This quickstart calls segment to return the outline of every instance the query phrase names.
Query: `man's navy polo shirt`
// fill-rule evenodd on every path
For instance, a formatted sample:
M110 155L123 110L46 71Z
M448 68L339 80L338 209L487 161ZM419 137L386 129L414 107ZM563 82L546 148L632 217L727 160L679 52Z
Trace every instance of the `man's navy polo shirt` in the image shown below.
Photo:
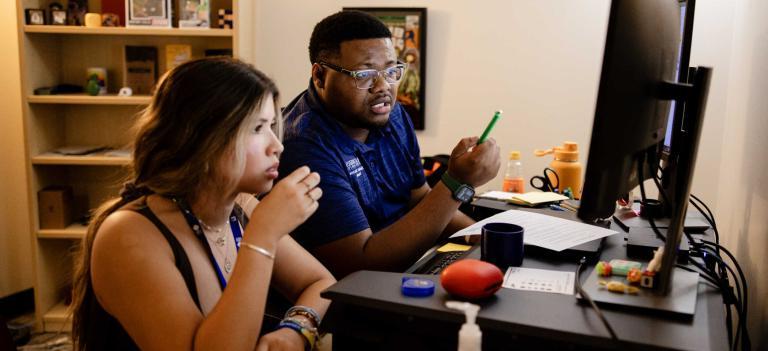
M309 166L312 171L319 173L321 178L320 187L323 191L318 210L303 224L296 229L292 235L302 245L309 248L328 243L370 228L375 233L393 223L407 213L412 190L421 187L425 182L418 143L409 116L399 104L395 102L386 127L371 130L365 143L356 142L344 132L340 124L326 112L311 83L310 87L296 98L284 111L285 118L284 151L281 157L279 169L280 177L284 177L303 165Z

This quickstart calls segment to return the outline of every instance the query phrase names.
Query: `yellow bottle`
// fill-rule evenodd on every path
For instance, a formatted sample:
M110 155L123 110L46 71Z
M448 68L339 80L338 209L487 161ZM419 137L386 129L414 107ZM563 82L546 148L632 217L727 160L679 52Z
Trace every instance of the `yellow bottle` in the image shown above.
M520 193L524 193L524 185L525 181L522 172L522 165L520 159L520 151L511 151L508 158L508 162L502 186L502 190L506 192Z
M539 157L549 154L554 154L554 158L549 167L555 171L559 178L559 183L557 179L550 179L551 182L558 185L558 192L562 194L566 189L570 188L575 199L579 199L582 191L582 166L578 160L579 155L578 150L578 143L566 141L562 146L557 146L551 149L543 150L535 150L534 154Z

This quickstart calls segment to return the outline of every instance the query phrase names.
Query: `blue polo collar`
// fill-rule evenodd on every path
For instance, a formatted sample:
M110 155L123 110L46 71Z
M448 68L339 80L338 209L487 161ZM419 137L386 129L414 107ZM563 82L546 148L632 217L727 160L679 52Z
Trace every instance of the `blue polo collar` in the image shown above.
M367 153L374 150L375 146L380 139L392 133L390 120L384 127L369 130L368 138L364 144L348 136L342 127L340 122L330 115L325 108L317 93L311 80L307 91L307 103L310 109L314 111L321 117L332 133L333 138L338 142L340 147L346 152L353 153L356 151L363 153ZM392 118L395 111L393 107L393 112L391 112L390 119Z

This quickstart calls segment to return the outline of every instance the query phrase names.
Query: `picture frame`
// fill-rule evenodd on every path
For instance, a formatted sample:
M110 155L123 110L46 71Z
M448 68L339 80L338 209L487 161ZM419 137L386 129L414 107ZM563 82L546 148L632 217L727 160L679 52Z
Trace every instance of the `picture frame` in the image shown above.
M426 61L427 55L426 45L427 41L427 7L344 7L343 11L356 10L368 13L381 20L392 31L392 39L398 59L406 64L406 70L398 88L398 94L397 99L410 116L415 130L425 130L425 122Z
M169 28L172 26L171 9L171 0L128 0L125 2L126 10L126 27L165 27Z
M179 20L178 24L179 28L210 28L210 0L179 0Z
M67 11L65 10L51 10L51 17L50 24L53 25L67 25Z
M45 9L31 8L29 9L25 9L25 19L27 25L46 25L45 14Z

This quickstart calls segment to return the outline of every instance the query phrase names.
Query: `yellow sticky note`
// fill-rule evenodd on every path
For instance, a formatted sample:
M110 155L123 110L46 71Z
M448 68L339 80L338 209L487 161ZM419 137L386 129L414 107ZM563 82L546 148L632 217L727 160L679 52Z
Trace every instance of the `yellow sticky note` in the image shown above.
M453 243L448 243L437 249L437 252L444 253L442 252L447 252L466 251L468 250L472 247L468 245L457 244Z

